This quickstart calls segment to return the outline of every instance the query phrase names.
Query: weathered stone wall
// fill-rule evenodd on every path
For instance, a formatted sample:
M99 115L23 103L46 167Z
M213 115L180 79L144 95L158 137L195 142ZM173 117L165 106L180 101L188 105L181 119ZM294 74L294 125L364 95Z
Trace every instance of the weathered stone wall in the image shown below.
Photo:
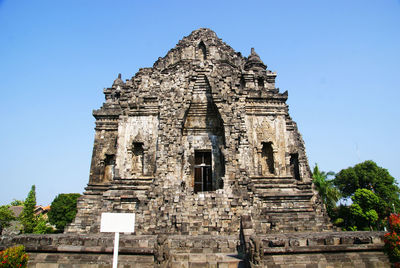
M118 152L116 160L116 176L125 179L131 179L146 176L153 176L155 171L155 160L158 136L157 138L158 130L158 120L156 115L148 115L146 116L137 116L133 117L125 116L121 116L119 121L118 132L117 150ZM134 155L135 145L142 145L143 150L141 159L136 159Z
M252 267L391 267L387 257L382 251L383 243L383 232L323 232L321 233L298 233L255 236L246 239L248 259Z
M96 119L96 130L89 184L84 195L78 203L78 213L75 221L66 232L98 232L100 212L137 212L137 234L156 234L161 233L203 235L211 234L234 235L239 232L241 216L250 216L256 232L261 233L296 231L327 230L331 228L318 197L313 189L303 141L288 112L287 92L281 94L275 86L276 73L270 71L253 49L247 58L236 52L208 29L199 29L184 38L162 58L158 59L152 68L143 68L132 78L124 82L119 75L112 87L104 90L106 101L100 109L93 112ZM211 154L212 161L209 167L196 164L196 154Z
M325 232L321 233L307 233L273 234L254 237L244 236L187 236L183 235L161 236L141 236L122 234L120 238L119 267L247 267L309 267L390 267L387 257L382 252L382 232ZM0 250L16 244L24 244L30 257L29 267L54 268L79 267L102 268L111 267L113 246L113 235L107 234L76 235L68 234L59 235L32 235L4 236L0 237Z

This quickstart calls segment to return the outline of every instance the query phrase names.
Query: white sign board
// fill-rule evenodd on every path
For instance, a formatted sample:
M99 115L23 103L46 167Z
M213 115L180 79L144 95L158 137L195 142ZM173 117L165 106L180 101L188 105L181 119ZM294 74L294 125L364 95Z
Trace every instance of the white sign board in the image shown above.
M101 216L101 221L100 232L122 232L120 233L127 232L134 232L135 222L135 214L133 213L102 213Z

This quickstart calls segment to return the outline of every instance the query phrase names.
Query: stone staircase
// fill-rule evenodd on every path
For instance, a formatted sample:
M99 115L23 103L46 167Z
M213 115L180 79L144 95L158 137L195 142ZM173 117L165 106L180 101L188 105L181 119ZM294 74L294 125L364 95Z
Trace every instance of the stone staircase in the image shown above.
M141 176L143 177L139 177L131 179L127 179L115 178L114 181L115 183L108 189L113 190L128 190L141 191L145 191L149 190L153 182L154 178L155 177L145 176Z
M312 182L301 182L296 180L291 177L265 176L255 176L251 178L255 189L255 194L261 201L260 215L254 217L257 232L264 233L286 232L309 231L315 231L328 230L332 227L328 219L323 216L322 210L317 208L314 201L315 194L312 189ZM307 221L307 225L303 224Z
M232 268L245 267L245 262L241 259L237 257L236 253L205 253L207 254L201 253L176 253L171 255L171 259L169 267L174 268L179 268L183 267L192 268Z
M312 193L312 182L301 182L294 179L290 176L252 176L251 179L256 189L256 193L259 194L278 193L282 192L283 193L287 192L291 193L295 191L301 190L303 192L307 190Z
M170 258L168 267L175 268L182 267L193 268L197 267L208 268L230 268L245 267L245 261L238 256L237 247L239 242L238 240L238 236L214 236L210 235L190 236L178 235L169 237L170 253Z

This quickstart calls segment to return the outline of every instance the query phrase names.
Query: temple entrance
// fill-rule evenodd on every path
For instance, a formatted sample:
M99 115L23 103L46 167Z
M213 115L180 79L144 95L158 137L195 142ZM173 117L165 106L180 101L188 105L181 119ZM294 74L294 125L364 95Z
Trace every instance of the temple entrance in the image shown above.
M192 100L188 108L185 113L182 131L182 143L186 149L182 159L183 181L192 188L194 193L209 191L214 191L223 187L223 180L225 173L225 162L222 150L225 146L225 139L224 124L217 107L213 99L210 86L207 77L200 73L196 78L193 88Z
M215 189L213 189L212 176L211 151L195 151L195 156L194 179L194 193L205 191L211 191Z

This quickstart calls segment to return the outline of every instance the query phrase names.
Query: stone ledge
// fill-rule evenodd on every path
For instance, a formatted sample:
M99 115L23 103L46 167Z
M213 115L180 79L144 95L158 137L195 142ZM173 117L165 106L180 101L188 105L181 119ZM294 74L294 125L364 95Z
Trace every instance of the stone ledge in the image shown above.
M54 234L42 235L28 234L30 235L6 236L0 236L0 250L17 244L21 244L25 246L27 252L46 252L75 253L102 253L111 254L113 251L114 236L109 234L82 235L78 234ZM139 236L123 234L120 234L120 250L121 254L146 255L152 255L154 250L154 244L157 236Z
M339 264L346 261L350 265L360 262L367 266L374 265L378 267L390 267L386 256L382 252L384 232L301 232L303 233L268 234L256 236L262 241L263 249L262 261L265 267L280 267L279 265L289 265L303 263L309 265L324 264ZM89 235L69 234L33 235L0 236L0 250L16 244L23 244L31 257L30 267L40 267L44 264L59 268L63 267L68 263L75 263L81 267L88 265L95 267L107 267L111 264L114 238L113 234L93 234ZM237 249L243 247L238 236L217 236L207 235L197 236L175 235L166 235L166 241L172 267L179 267L197 261L202 261L206 255L212 262L228 264L232 260L232 265L237 265L241 260L222 257L238 255ZM120 241L120 249L121 261L129 267L152 267L156 255L157 235L141 235L121 234ZM238 256L245 257L242 252Z
M265 252L310 252L321 251L364 250L377 250L382 248L384 232L301 232L297 233L276 233L272 234L258 235L263 244ZM45 235L27 234L29 235L7 236L0 236L0 249L17 244L23 244L30 251L65 252L86 252L107 253L112 252L114 237L112 234L92 234L88 235L76 234L51 234ZM223 236L201 235L197 236L175 235L167 235L169 241L172 249L206 248L211 246L221 247L226 244L225 248L232 248L237 245L240 236ZM156 235L142 235L120 234L120 251L124 253L141 254L152 254L157 237Z
M279 254L307 253L321 253L336 252L334 253L343 252L355 252L378 251L382 251L384 245L355 245L351 246L347 245L331 245L329 246L325 245L323 246L305 246L277 248L270 248L264 249L264 255Z

